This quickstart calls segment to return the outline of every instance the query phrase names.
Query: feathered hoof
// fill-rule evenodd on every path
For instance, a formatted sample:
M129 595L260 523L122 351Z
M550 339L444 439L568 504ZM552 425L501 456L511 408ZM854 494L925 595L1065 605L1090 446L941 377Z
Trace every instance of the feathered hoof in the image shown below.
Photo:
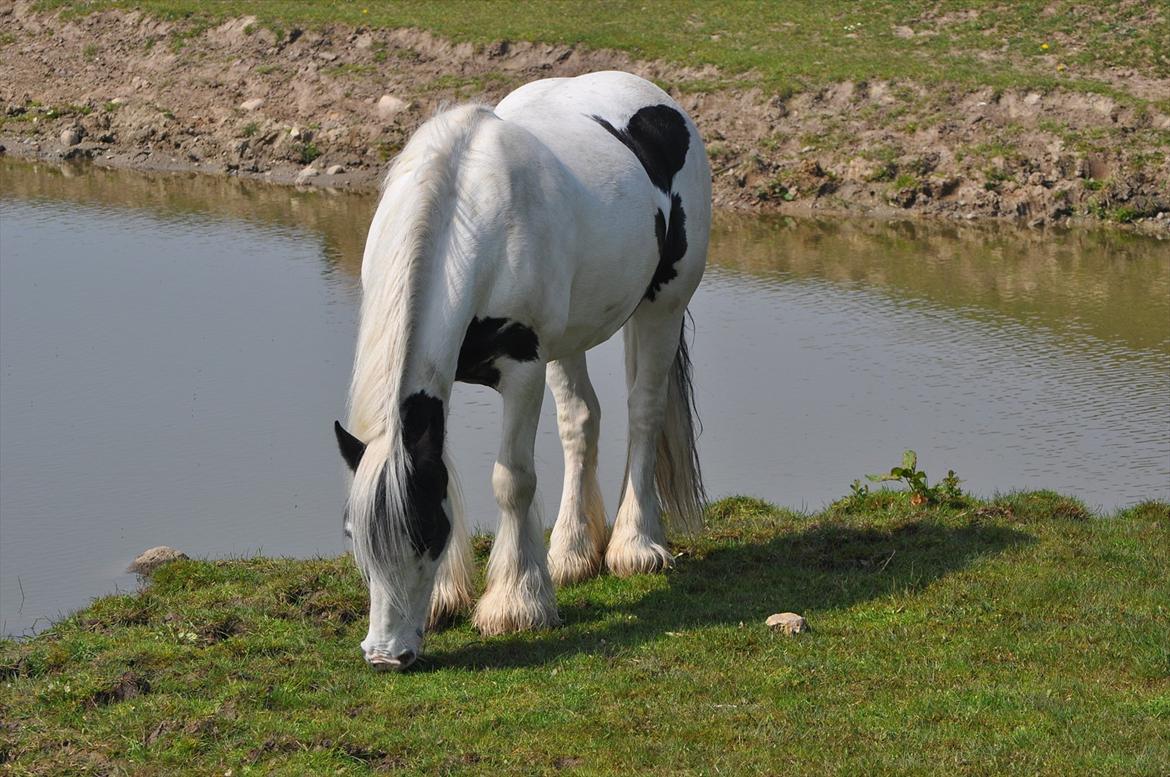
M601 559L599 554L568 552L560 554L550 551L548 558L549 569L552 581L558 587L562 587L575 584L597 576L601 567Z
M432 598L426 626L427 631L439 631L445 629L453 623L460 613L470 610L472 603L470 595L462 593L442 595L437 590Z
M632 541L619 544L611 541L605 556L605 563L610 572L618 577L626 577L638 574L656 573L670 567L674 558L666 547L646 539L639 538Z
M523 631L548 629L562 624L550 588L546 595L525 595L521 590L509 590L499 587L487 590L480 600L473 616L475 627L485 636L490 636Z

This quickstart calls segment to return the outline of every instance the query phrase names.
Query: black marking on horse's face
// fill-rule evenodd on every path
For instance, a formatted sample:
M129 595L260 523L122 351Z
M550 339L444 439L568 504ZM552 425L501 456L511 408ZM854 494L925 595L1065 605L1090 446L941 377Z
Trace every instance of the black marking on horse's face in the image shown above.
M444 548L451 530L451 524L442 503L447 499L449 475L443 459L445 424L442 400L420 391L407 397L401 404L403 441L408 457L407 495L409 516L407 528L412 546L419 556L427 554L436 560ZM380 502L375 509L385 511L385 489L378 489Z
M590 117L598 123L633 152L646 171L652 183L663 192L669 193L674 175L683 167L689 146L690 134L684 117L677 109L664 104L642 107L632 116L624 129L617 129L609 122L596 114Z
M501 376L495 364L496 359L505 357L518 361L533 361L538 358L539 342L536 333L529 327L505 318L475 317L469 325L458 356L456 379L463 382L497 387Z
M661 210L656 211L655 220L655 229L659 250L659 261L651 281L645 293L646 299L653 301L662 286L678 275L675 265L686 253L688 244L685 231L686 217L678 193L671 196L671 212L668 226Z

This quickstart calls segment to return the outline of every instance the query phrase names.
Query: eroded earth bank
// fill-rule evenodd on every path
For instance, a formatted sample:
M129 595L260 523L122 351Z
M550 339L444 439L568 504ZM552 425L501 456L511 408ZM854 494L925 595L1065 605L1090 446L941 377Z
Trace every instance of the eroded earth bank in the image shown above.
M667 87L695 118L709 143L717 205L732 209L793 212L915 213L960 218L1005 217L1037 225L1083 220L1134 222L1158 233L1170 233L1170 116L1158 107L1168 105L1170 84L1113 72L1120 96L1056 90L1047 93L1004 90L947 91L906 82L846 82L789 95L752 88L705 89L698 85L720 82L718 71L634 60L620 52L506 41L487 46L455 44L425 32L348 27L272 30L248 16L217 24L163 20L134 11L107 11L79 16L43 12L26 2L0 9L0 143L13 157L77 160L148 170L184 170L262 178L275 182L372 189L386 164L417 125L444 103L471 100L491 103L527 80L612 68L634 71Z

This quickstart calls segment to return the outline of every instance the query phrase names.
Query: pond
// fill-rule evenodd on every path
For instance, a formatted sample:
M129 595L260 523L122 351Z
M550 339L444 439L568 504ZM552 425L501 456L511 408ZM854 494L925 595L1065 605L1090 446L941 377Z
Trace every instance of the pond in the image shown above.
M5 634L28 633L99 595L136 584L123 568L144 548L165 543L199 556L340 554L343 467L332 439L332 421L342 417L356 325L359 263L374 198L251 185L229 179L78 169L0 161L0 626ZM1054 488L1104 510L1170 494L1170 242L1109 231L1019 230L1000 226L718 216L710 268L692 304L702 460L711 495L752 494L797 509L816 509L848 493L851 480L888 469L911 447L933 481L952 469L976 495L1021 488ZM498 401L488 389L458 385L448 425L473 524L486 532L496 524L489 471L498 442ZM603 407L601 473L611 518L624 465L625 391L618 341L591 352L591 370ZM545 516L555 518L562 469L551 398L545 404L537 453Z

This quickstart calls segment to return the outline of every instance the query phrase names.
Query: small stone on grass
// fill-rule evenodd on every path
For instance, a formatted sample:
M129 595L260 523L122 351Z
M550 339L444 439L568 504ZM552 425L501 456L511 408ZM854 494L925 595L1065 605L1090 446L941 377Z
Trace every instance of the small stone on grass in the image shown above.
M160 567L168 563L179 560L185 560L189 558L186 554L174 548L167 546L158 546L149 549L140 554L127 569L127 571L148 577Z
M776 631L791 635L802 633L808 631L807 621L801 616L795 613L789 612L784 612L771 615L766 619L766 625Z

